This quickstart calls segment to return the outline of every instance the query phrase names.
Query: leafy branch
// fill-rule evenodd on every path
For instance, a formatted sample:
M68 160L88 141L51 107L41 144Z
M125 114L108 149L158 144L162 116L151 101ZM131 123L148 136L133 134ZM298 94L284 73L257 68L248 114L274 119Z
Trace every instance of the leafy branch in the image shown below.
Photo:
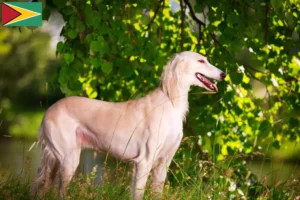
M183 0L180 0L181 16L181 33L180 46L180 50L183 51L184 49L184 31L185 15L186 7L183 2Z
M191 16L194 21L196 21L196 23L202 26L206 26L206 24L196 17L195 13L190 2L188 1L190 0L184 0L185 4L188 6Z
M147 30L146 28L147 31L150 30L152 24L156 18L159 11L161 7L164 7L164 0L160 0L158 5L157 5L156 9L154 13L154 15L151 19L147 26Z
M199 26L199 27L203 26L204 28L206 25L206 24L196 17L195 13L191 4L189 1L190 0L184 0L185 3L188 7L192 18ZM220 46L222 46L218 40L217 39L216 35L214 33L210 32L209 34L215 43L219 45Z

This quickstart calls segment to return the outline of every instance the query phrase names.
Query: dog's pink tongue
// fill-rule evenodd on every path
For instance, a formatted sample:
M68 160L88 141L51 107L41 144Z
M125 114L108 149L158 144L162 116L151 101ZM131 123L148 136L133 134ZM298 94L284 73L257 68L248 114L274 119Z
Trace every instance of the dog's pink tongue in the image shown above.
M216 85L216 84L211 83L211 82L204 77L204 79L205 79L207 80L202 82L209 88L214 91L218 91L218 89Z
M198 79L207 87L211 89L211 90L218 91L218 89L216 85L216 84L211 83L207 78L199 74L196 74Z
M215 91L218 92L218 88L217 88L216 84L210 84L212 85L208 88L210 88Z

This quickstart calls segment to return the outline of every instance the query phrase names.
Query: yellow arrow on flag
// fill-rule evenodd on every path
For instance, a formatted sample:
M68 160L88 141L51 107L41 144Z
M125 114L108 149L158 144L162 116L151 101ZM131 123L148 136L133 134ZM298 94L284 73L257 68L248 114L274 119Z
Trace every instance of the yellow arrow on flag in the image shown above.
M40 13L39 13L26 9L11 5L7 5L12 8L18 12L22 14L21 15L17 17L5 25L9 25L9 24L24 20L30 18L31 18L42 14Z

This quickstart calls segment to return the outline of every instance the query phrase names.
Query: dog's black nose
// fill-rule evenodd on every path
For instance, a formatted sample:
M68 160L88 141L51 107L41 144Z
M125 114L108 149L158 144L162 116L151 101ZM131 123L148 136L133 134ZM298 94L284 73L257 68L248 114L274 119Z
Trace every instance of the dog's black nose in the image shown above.
M221 78L221 79L225 79L226 75L227 74L223 72L220 74Z

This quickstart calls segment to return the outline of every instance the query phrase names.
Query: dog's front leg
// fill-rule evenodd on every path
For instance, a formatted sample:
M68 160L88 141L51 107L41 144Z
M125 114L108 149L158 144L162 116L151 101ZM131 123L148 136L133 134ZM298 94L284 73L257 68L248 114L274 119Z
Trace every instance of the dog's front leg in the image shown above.
M151 164L147 162L142 161L138 163L135 163L134 165L134 169L132 187L132 196L134 200L141 200L143 197L146 184L149 174L151 170L152 165Z
M152 173L152 182L151 189L157 199L159 199L163 190L164 185L167 174L168 166L169 168L169 162L168 164L164 158L164 161L161 162L160 161L158 165L153 168Z
M158 159L155 164L153 169L152 170L152 180L151 189L156 199L160 199L162 194L163 189L167 175L167 172L173 158L174 154L176 151L173 152L171 157L167 157L167 156L162 159Z
M163 155L158 159L155 162L153 166L152 173L152 182L151 189L154 194L156 198L156 199L160 199L163 189L167 175L167 173L168 169L177 150L180 144L181 140L182 134L180 134L176 144L173 147L169 152L167 155Z

